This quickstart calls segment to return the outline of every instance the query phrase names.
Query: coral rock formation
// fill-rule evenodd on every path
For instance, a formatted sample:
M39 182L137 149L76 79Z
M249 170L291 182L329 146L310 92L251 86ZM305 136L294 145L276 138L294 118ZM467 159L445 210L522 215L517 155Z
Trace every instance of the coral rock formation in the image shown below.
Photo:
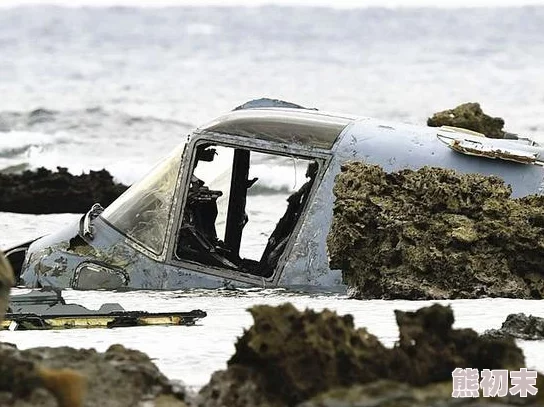
M524 366L524 359L522 351L515 344L512 340L498 340L479 336L473 329L453 329L454 315L450 307L435 304L429 307L422 308L414 312L395 311L396 322L399 327L399 340L397 344L391 351L391 373L387 378L419 386L434 382L451 380L452 372L456 367L467 366L480 370L485 369L517 369Z
M397 396L411 385L422 386L446 381L450 392L439 392L441 401L451 399L451 374L456 367L465 366L481 369L518 368L524 365L523 354L513 341L480 337L471 329L451 329L454 318L451 308L436 305L413 312L395 312L400 331L400 340L393 349L386 348L363 328L354 329L352 316L340 316L328 310L317 313L311 310L300 312L289 303L277 307L257 306L249 309L256 323L237 341L236 352L229 362L227 370L215 373L209 384L202 389L198 398L198 407L239 406L272 407L294 406L327 391L338 394L353 386L368 383L375 383L366 388L379 386L380 380L390 380L406 384L395 384ZM375 402L381 398L387 400L394 395L384 388L365 395L374 399L371 403L347 404L342 396L338 403L309 405L345 406L382 405ZM411 390L407 392L425 393L427 398L440 385L420 390ZM402 406L398 403L388 405Z
M509 314L500 329L494 329L486 331L483 335L496 338L507 337L511 337L526 340L544 340L544 318L530 315L528 316L523 313L516 314Z
M106 170L96 171L90 171L89 174L73 175L68 172L66 168L58 167L56 173L41 167L35 171L25 171L21 174L0 174L0 189L4 192L0 197L0 211L36 214L61 213L80 213L87 212L95 202L99 202L105 207L115 200L127 187L121 184L115 183L112 176Z
M138 351L125 349L122 345L113 345L104 353L84 349L80 350L67 347L53 348L34 348L20 351L12 345L0 344L0 406L15 398L18 406L34 406L45 407L54 406L67 407L92 406L115 407L134 407L145 401L169 398L169 403L164 405L180 407L185 406L182 393L178 393L176 389L151 361L148 356ZM47 393L42 389L48 389L52 393Z
M436 113L427 120L427 125L433 127L439 127L445 125L463 128L479 132L491 138L504 138L509 133L503 132L504 121L502 118L489 116L483 112L479 103L465 103L454 108Z
M339 317L336 313L326 310L320 313L310 310L300 313L292 304L285 304L278 307L256 306L249 310L256 323L237 341L235 354L228 363L229 369L224 372L217 372L201 393L206 400L205 406L215 406L228 405L239 398L248 396L241 394L241 390L236 383L240 383L247 388L251 382L251 387L257 390L251 404L246 405L265 406L274 406L293 405L333 386L345 386L360 381L372 381L387 374L387 365L381 360L386 354L386 350L376 337L370 334L364 329L354 330L352 316Z
M511 189L496 177L473 174L459 174L452 170L425 167L417 171L407 170L388 174L379 167L358 162L345 164L336 180L334 191L336 198L333 223L328 238L331 268L340 269L352 295L358 298L415 299L437 299L489 297L544 298L544 274L541 269L544 262L544 196L532 196L511 200Z

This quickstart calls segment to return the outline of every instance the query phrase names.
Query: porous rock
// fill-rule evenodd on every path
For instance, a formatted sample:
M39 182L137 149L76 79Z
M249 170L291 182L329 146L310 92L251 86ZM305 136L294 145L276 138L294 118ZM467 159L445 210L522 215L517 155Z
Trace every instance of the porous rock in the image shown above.
M221 375L214 376L208 385L203 388L201 395L205 402L200 405L211 406L230 405L226 400L238 400L239 387L232 384L234 375L245 378L240 383L253 382L252 386L265 396L266 404L253 404L257 406L274 406L293 405L310 397L332 386L345 386L361 380L370 381L386 375L387 364L380 359L386 355L386 349L376 338L363 328L355 330L351 315L341 317L329 310L318 313L312 310L300 312L291 304L285 304L278 307L264 306L254 306L249 311L254 319L254 325L237 341L235 353L228 363L229 369Z
M495 338L506 337L511 337L526 340L544 340L544 318L531 315L527 316L525 313L509 314L506 319L502 324L501 329L495 329L487 330L484 335Z
M451 380L452 371L457 367L471 367L479 370L488 369L517 369L524 366L524 357L522 352L511 339L496 339L479 336L473 329L453 329L454 317L452 309L438 304L429 307L425 307L413 312L395 311L396 322L399 328L399 340L391 351L391 373L387 378L421 387L429 383Z
M451 126L463 128L475 131L481 133L490 138L504 138L506 134L502 129L505 123L503 119L499 117L492 117L484 113L479 103L466 103L458 106L453 109L450 109L436 113L432 117L427 119L427 125L432 127Z
M33 171L25 171L20 174L0 174L0 211L36 214L63 213L83 213L88 211L94 203L101 203L104 207L108 205L127 189L126 186L115 182L109 172L105 170L97 171L91 171L87 174L75 175L70 174L66 168L58 167L56 172L43 168Z
M85 406L122 407L132 407L141 405L144 401L158 407L186 407L184 389L170 382L151 361L147 355L141 352L127 349L120 345L112 345L104 354L91 349L75 349L68 347L53 348L43 347L19 350L13 345L0 342L0 406L29 407L81 407ZM0 251L0 323L2 323L9 299L9 293L14 280L10 265Z
M0 344L0 405L9 400L19 407L33 406L46 407L52 406L69 407L85 406L126 407L137 406L146 401L151 402L160 399L163 406L182 407L186 405L183 401L184 394L179 392L151 361L148 356L138 351L127 349L120 345L113 345L104 354L91 349L80 350L67 347L51 348L46 347L18 350L14 345ZM83 395L84 404L74 404L73 400L79 395ZM52 390L48 394L45 389Z
M392 349L385 348L377 339L363 328L355 329L351 316L340 316L328 309L318 313L312 310L298 311L289 303L277 307L257 306L250 309L255 322L238 340L234 356L229 360L227 370L215 373L210 382L200 392L197 405L201 407L231 406L279 407L294 406L329 390L388 380L419 386L448 381L451 395L451 373L458 366L469 366L480 369L517 368L524 365L523 353L512 340L481 338L471 329L452 330L453 316L452 308L436 305L413 312L395 312L400 331L399 343Z
M510 198L511 188L497 177L474 174L460 174L452 170L426 167L419 170L405 170L387 174L380 167L359 162L344 164L333 188L336 197L333 222L328 238L331 268L342 270L344 282L349 285L351 296L358 298L412 299L440 299L494 297L529 298L544 298L544 275L542 269L544 262L544 196L532 196L516 199Z

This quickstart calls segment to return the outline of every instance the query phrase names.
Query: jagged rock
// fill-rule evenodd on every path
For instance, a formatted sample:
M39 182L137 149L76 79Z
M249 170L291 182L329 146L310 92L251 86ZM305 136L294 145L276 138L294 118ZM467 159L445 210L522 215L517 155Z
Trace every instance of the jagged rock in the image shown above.
M176 389L151 361L148 356L138 351L125 349L122 345L113 345L104 353L99 353L92 349L79 350L67 347L53 348L42 347L20 351L12 345L0 344L0 405L15 398L15 406L47 406L76 407L80 405L111 407L134 407L145 401L152 402L160 398L162 406L184 407L184 393L179 393ZM83 404L74 404L71 400L78 396L85 395ZM49 389L52 393L47 393L43 389Z
M505 138L506 133L502 130L504 125L504 120L499 117L493 117L489 116L483 112L479 103L465 103L454 108L436 113L427 120L427 125L433 127L439 127L443 125L463 128L479 132L491 138Z
M370 381L386 375L387 364L380 359L386 355L386 350L376 337L368 333L364 328L355 331L351 315L341 317L327 309L319 314L310 309L300 313L292 304L285 304L278 307L256 306L249 310L255 320L254 324L236 343L236 352L228 362L229 368L223 375L214 376L210 382L201 392L201 396L206 402L200 405L210 406L235 405L230 403L246 395L238 396L239 386L232 384L237 377L244 378L238 382L248 388L248 382L266 396L267 404L252 404L256 406L270 406L293 405L310 397L332 386L345 386L361 380Z
M379 167L358 162L345 164L336 180L334 191L336 198L333 223L328 238L331 268L340 269L353 297L361 298L410 299L440 299L494 297L529 298L544 298L544 196L531 196L511 200L511 189L498 177L457 173L452 170L425 167L417 171L405 170L388 174Z
M480 370L485 369L517 369L524 366L524 359L522 351L515 344L512 340L504 340L482 337L471 329L452 329L454 318L452 308L435 304L429 307L425 307L413 312L395 311L396 322L399 327L399 340L391 351L392 359L391 373L387 378L421 387L429 383L450 380L452 372L456 367L467 366Z
M91 171L87 174L75 175L70 174L66 168L58 167L56 173L41 167L35 171L25 171L21 174L0 174L0 188L3 192L0 196L0 211L36 214L61 213L82 213L88 211L94 203L99 202L105 207L115 200L119 195L128 188L124 185L115 183L107 170Z
M227 370L218 371L213 374L208 384L202 388L196 400L196 407L285 407L286 405L282 399L281 395L267 391L267 384L266 377L257 370L251 367L240 365L230 365Z
M509 314L500 329L495 329L487 330L484 335L495 338L510 337L526 340L544 340L544 318L530 315L529 317L523 313L516 314Z
M340 316L328 310L317 313L311 310L299 312L289 303L277 307L257 306L250 309L255 322L238 340L234 356L229 360L227 370L215 373L210 382L200 392L197 405L201 407L237 406L274 407L294 406L323 392L340 387L346 387L387 379L419 386L431 383L449 381L451 398L451 374L456 367L465 366L481 369L518 368L525 364L522 352L511 339L505 340L479 337L477 333L469 329L453 330L452 325L454 320L451 308L436 305L413 312L395 312L400 331L400 340L393 349L387 349L372 335L363 328L354 329L352 316Z

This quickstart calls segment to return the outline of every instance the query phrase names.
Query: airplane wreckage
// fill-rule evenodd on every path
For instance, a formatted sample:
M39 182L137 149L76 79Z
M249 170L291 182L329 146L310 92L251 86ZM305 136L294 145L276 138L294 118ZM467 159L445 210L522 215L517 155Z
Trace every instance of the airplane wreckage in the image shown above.
M284 102L262 99L248 103L194 131L180 147L105 209L97 203L75 224L60 231L12 249L7 252L21 285L29 287L48 287L82 289L166 289L238 287L283 287L306 290L345 291L341 270L330 270L326 242L333 218L333 186L343 164L353 160L379 165L387 172L431 166L452 169L460 172L499 176L512 187L513 196L521 197L531 194L542 194L544 177L543 161L544 149L534 141L512 135L505 139L492 139L478 133L451 127L435 128L392 123L348 115L327 113ZM245 213L251 189L259 186L259 179L250 176L252 163L257 156L263 163L283 158L303 163L306 173L305 183L288 198L285 212L269 235L259 257L254 260L241 255L244 227L252 222ZM198 169L220 161L227 163L224 175L203 181ZM284 197L275 202L271 195L269 205L285 205ZM220 198L224 204L224 211L217 211Z
M111 328L158 325L182 325L189 326L194 325L199 320L207 316L207 313L201 310L194 310L187 312L170 312L152 313L144 311L127 311L118 303L105 303L97 310L90 310L78 304L68 304L63 298L60 290L43 289L41 290L33 290L28 293L11 296L8 308L4 320L0 322L0 329L19 330L69 329L76 328Z

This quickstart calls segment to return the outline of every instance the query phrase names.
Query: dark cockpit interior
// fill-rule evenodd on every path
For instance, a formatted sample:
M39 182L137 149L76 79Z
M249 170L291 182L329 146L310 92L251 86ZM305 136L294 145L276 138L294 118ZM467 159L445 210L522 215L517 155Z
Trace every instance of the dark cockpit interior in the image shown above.
M254 152L246 149L232 148L229 157L230 182L221 190L213 190L195 175L195 170L201 162L213 162L217 155L217 147L209 143L197 145L192 175L188 190L177 246L176 254L179 259L198 263L204 265L225 268L263 277L271 277L295 227L305 207L318 171L317 161L306 160L306 182L286 198L275 196L276 202L272 199L271 204L283 205L287 202L285 212L271 233L267 234L267 241L259 260L244 258L240 253L244 238L244 229L250 221L246 209L249 191L258 181L257 177L250 178L251 157ZM218 218L218 199L224 196L228 198L227 210L224 216L224 236L218 236L217 228Z

